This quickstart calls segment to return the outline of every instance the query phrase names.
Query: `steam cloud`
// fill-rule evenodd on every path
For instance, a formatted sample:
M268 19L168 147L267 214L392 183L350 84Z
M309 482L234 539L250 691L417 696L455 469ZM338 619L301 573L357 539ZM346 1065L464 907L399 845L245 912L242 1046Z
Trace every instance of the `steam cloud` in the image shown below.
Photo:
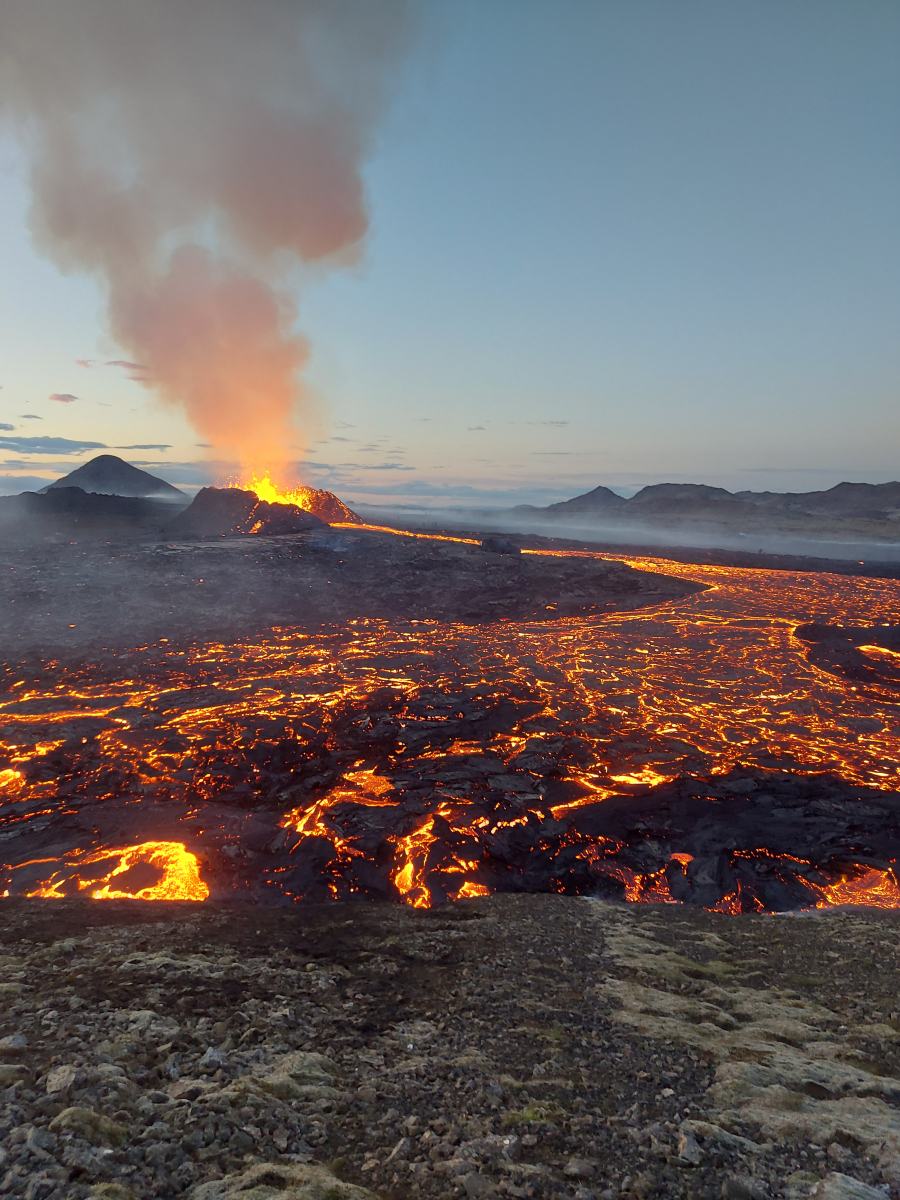
M4 0L0 13L0 106L30 156L33 197L31 220L36 244L64 270L90 271L106 284L110 333L146 372L146 382L167 403L183 406L192 425L216 450L251 466L275 467L288 461L293 417L308 401L298 376L310 354L306 340L293 329L297 311L289 287L299 267L331 266L353 262L368 225L360 169L408 35L407 0L70 0Z

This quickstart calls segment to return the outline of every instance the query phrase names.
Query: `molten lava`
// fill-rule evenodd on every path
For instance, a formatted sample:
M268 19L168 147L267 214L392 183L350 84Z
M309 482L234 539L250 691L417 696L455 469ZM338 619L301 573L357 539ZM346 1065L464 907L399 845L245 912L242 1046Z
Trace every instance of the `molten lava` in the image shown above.
M31 897L56 898L84 893L95 899L182 900L207 900L210 888L200 879L197 859L182 843L152 841L117 849L105 849L74 857L68 867L55 873L44 883L26 894Z
M311 512L309 505L314 498L317 489L304 487L299 485L291 488L282 488L277 486L272 479L269 471L260 474L253 472L250 477L230 485L255 492L259 499L271 503L294 504Z
M147 647L99 665L27 671L9 681L0 705L0 833L5 841L5 886L11 895L202 899L209 895L285 903L306 899L391 898L420 906L499 890L593 891L604 880L629 902L675 902L688 888L719 887L706 907L737 914L774 907L849 904L900 907L895 856L881 853L877 827L859 858L881 866L854 866L852 838L841 859L768 845L766 822L702 863L693 843L664 844L637 826L611 837L596 824L608 806L637 807L658 794L669 804L687 804L702 782L708 819L725 810L791 813L800 802L829 821L835 784L890 798L900 785L900 740L895 691L873 679L857 683L819 668L792 632L805 621L861 626L897 620L900 586L896 581L683 564L640 558L630 564L711 584L708 590L657 608L554 621L474 626L369 619L322 630L279 629L229 644ZM84 847L84 828L99 830L91 849L49 856L65 837ZM789 790L796 778L812 788L805 800ZM765 796L781 788L788 798L764 808Z
M260 473L252 472L248 478L230 482L227 486L255 493L259 500L272 504L295 505L329 523L356 526L361 524L359 517L332 493L324 490L298 485L283 488L274 482L269 471Z

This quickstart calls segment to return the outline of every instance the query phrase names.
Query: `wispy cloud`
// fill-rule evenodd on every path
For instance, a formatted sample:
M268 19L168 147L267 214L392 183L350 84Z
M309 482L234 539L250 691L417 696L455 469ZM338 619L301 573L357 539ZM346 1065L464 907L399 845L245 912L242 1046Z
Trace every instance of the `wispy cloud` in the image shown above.
M93 441L80 441L57 437L10 437L0 436L0 451L13 452L23 454L76 454L88 449L107 449L106 444Z
M375 464L341 463L334 466L338 468L347 468L371 471L372 470L389 470L412 471L416 469L411 466L393 463L387 463Z
M94 365L94 360L80 359L75 359L76 365L82 366L80 367L91 369Z
M54 393L49 396L49 400L53 401L68 404L73 402L79 398L73 394L65 393Z
M136 450L154 450L163 451L172 448L171 444L135 444L137 445L116 446L115 449Z
M481 425L471 427L467 427L468 431L484 431L485 427Z
M0 423L0 430L11 431L15 429L15 426L5 423Z
M43 420L43 418L36 414L22 414L19 419Z
M111 360L106 363L107 366L113 366L132 371L148 371L147 367L141 364L132 362L125 360Z

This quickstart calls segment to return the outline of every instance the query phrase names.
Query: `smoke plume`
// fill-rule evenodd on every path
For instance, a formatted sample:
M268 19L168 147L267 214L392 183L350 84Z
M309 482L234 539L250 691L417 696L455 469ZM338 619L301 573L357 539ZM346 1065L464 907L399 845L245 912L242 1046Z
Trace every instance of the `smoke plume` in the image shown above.
M64 270L92 272L106 288L110 333L145 372L141 377L166 403L182 406L193 426L221 454L235 456L247 467L275 467L292 457L293 419L306 403L300 376L310 349L294 328L296 269L352 263L368 227L361 166L407 38L407 0L50 0L4 0L0 10L0 106L29 155L33 193L31 220L36 244Z

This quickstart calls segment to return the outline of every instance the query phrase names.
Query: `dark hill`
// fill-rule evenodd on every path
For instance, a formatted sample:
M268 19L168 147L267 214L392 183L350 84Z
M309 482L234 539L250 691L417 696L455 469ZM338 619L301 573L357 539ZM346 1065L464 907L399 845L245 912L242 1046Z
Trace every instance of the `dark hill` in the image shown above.
M158 535L166 521L172 518L172 502L151 498L88 493L77 487L55 487L42 493L25 492L15 496L0 497L0 538L4 543L29 542L36 538L51 538L102 539Z
M627 502L629 511L638 511L643 514L650 513L680 514L723 509L739 510L745 507L745 503L725 489L706 485L665 483L644 487Z
M888 519L900 513L900 482L892 482L876 485L861 483L842 482L831 489L806 493L742 492L736 493L737 497L761 507L791 512L869 519Z
M530 512L557 519L579 516L603 525L652 530L680 529L705 534L713 533L745 536L779 534L829 539L834 538L900 542L900 482L876 484L842 482L829 490L805 493L743 492L732 493L723 488L691 483L664 483L645 486L627 501L602 485L588 493Z
M105 454L96 457L43 489L44 494L55 489L78 487L84 492L125 497L138 497L168 500L187 504L189 498L177 488L163 480L126 462L117 456Z
M567 501L549 505L545 511L552 513L566 514L575 513L606 512L619 507L627 503L625 499L604 486L599 486L590 492L576 497ZM521 508L531 508L534 506L517 506Z

